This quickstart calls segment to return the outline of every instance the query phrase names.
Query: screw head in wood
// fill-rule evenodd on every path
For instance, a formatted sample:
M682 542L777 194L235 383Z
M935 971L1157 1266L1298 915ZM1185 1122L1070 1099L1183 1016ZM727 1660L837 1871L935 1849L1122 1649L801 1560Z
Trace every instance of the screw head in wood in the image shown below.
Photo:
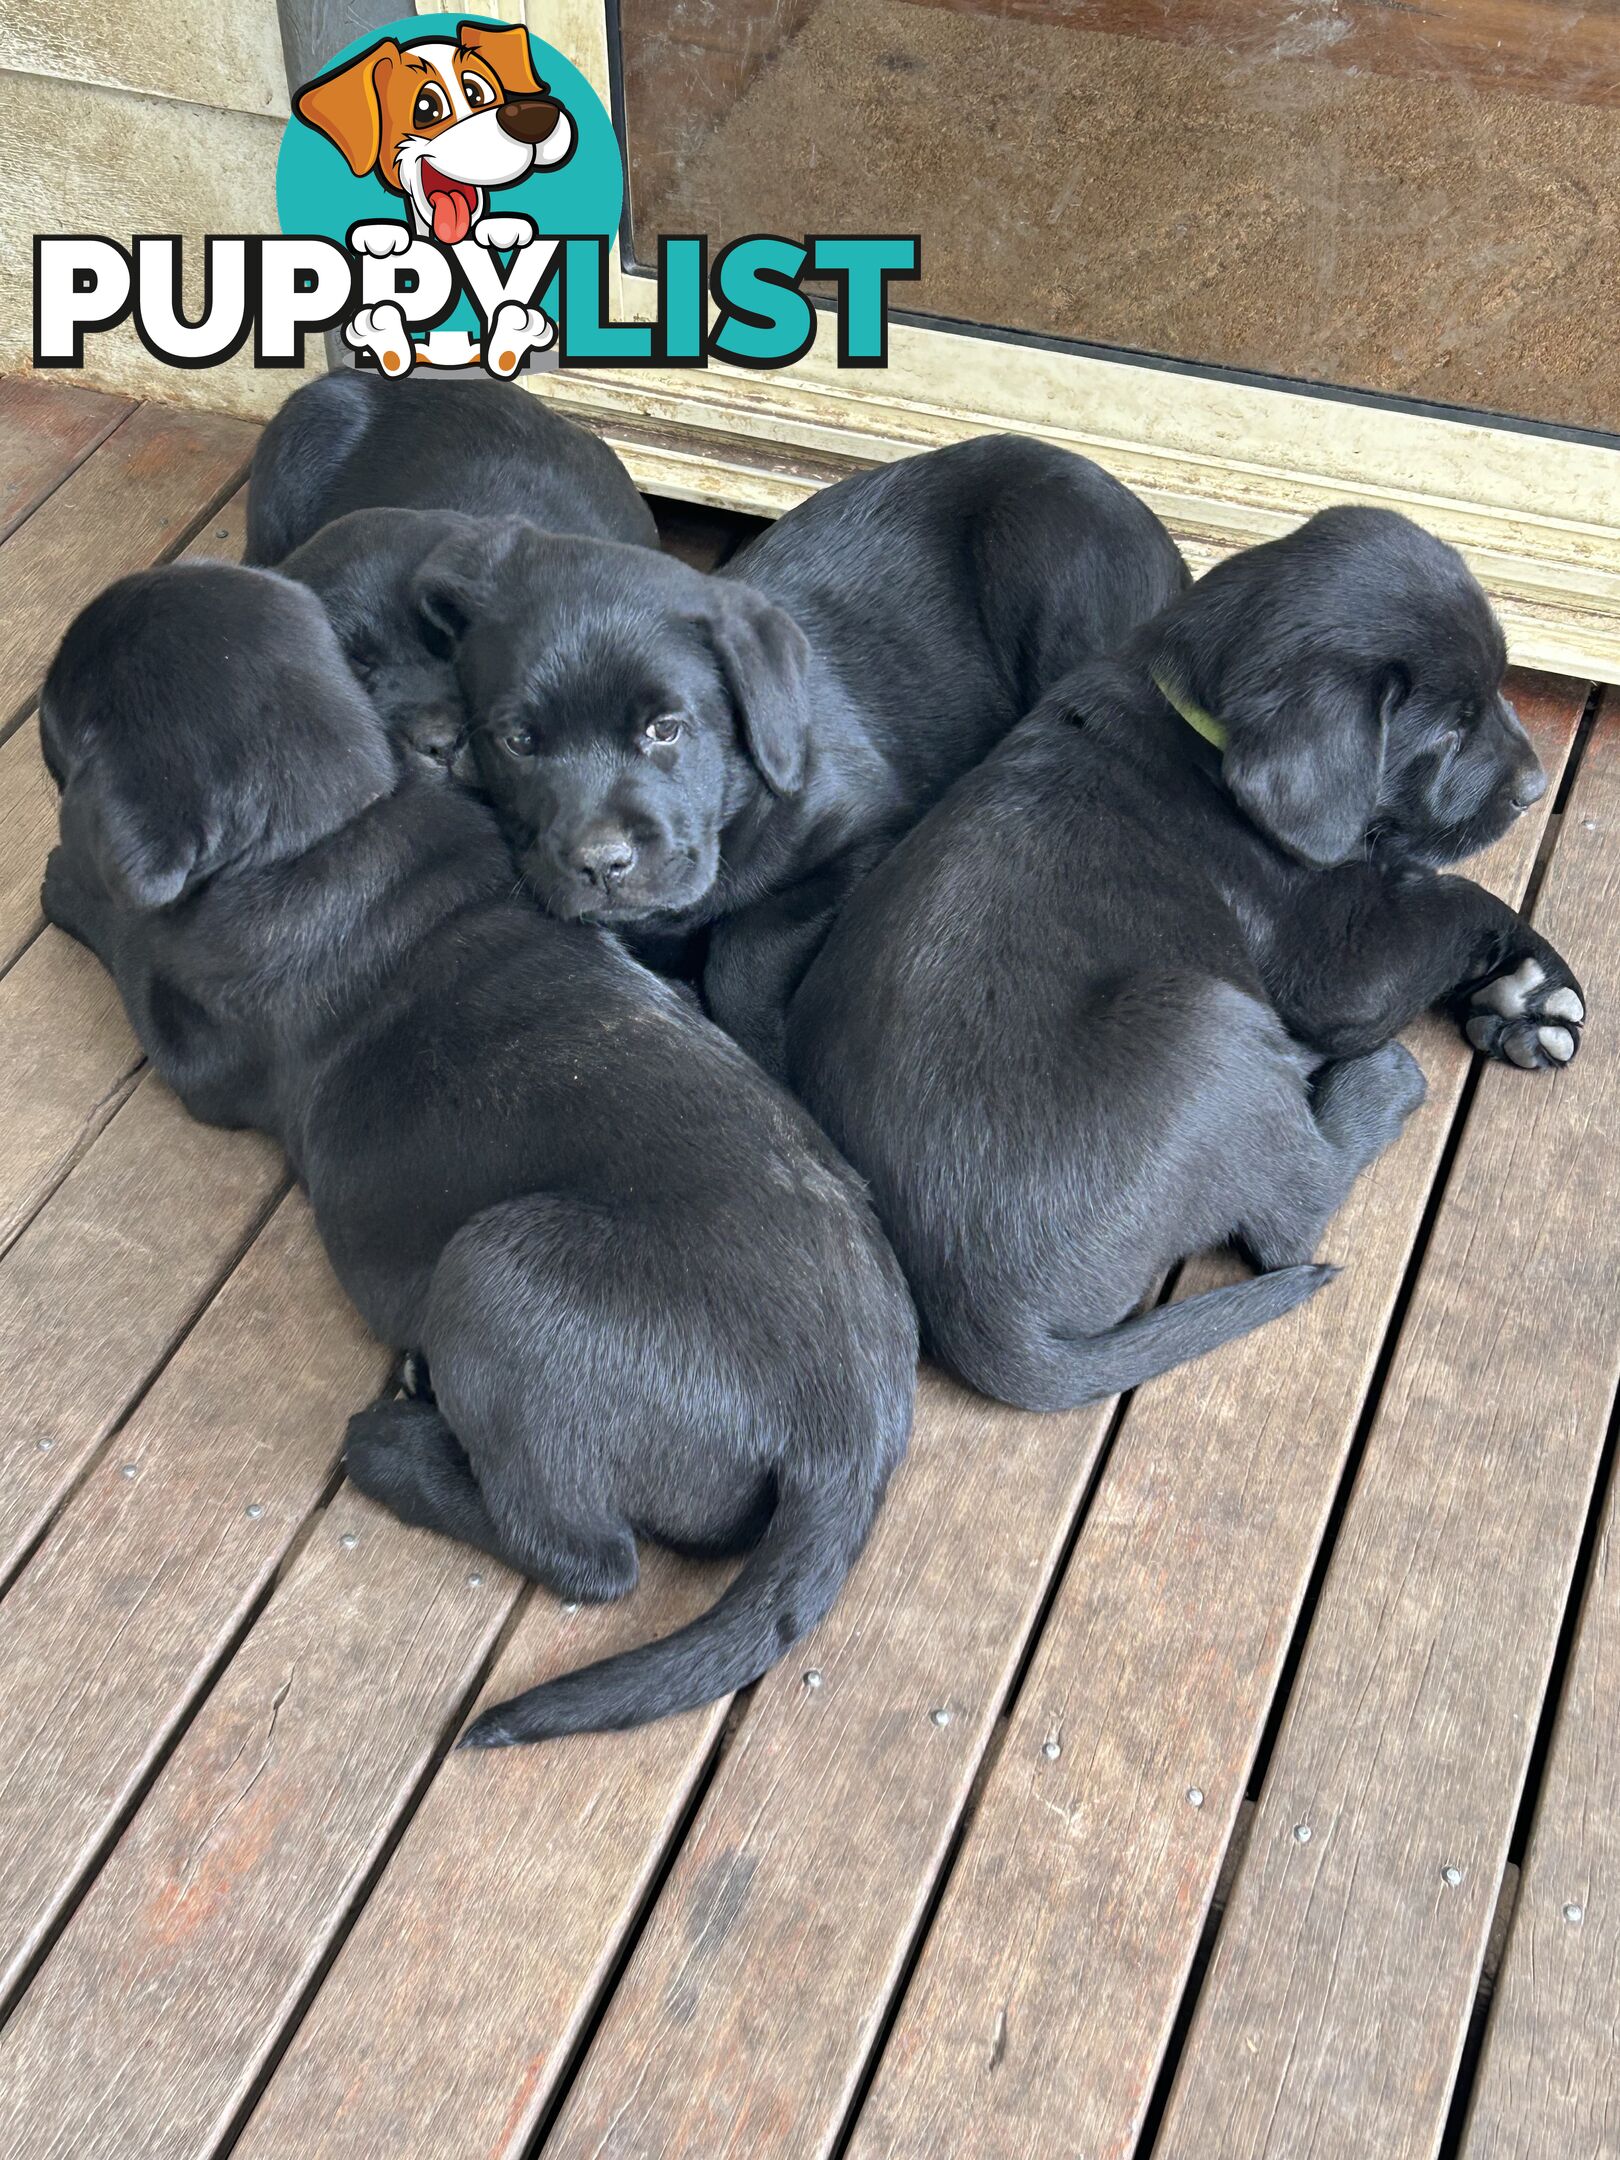
M120 1474L125 1480L134 1480L138 1473L138 1467L135 1463L131 1462L121 1465Z
M246 1504L245 1513L249 1519L258 1520L262 1518L265 1512L263 1504L256 1502Z
M1460 1886L1463 1880L1463 1870L1453 1864L1447 1864L1441 1868L1441 1879L1449 1887L1454 1889Z
M1294 1826L1292 1834L1295 1841L1302 1845L1310 1842L1313 1833L1311 1827L1308 1823L1302 1822Z
M930 1712L931 1722L937 1727L945 1727L951 1723L953 1714L948 1707L940 1706Z
M811 1668L805 1671L803 1675L803 1684L806 1689L812 1692L822 1687L824 1677L821 1669Z
M1186 1798L1189 1804L1196 1809L1202 1808L1205 1802L1205 1795L1203 1790L1196 1786L1190 1786L1186 1792Z
M1044 1758L1050 1761L1057 1761L1062 1755L1062 1743L1056 1735L1051 1735L1042 1744L1041 1752Z
M561 1608L562 1612L568 1616L576 1615L581 1608L577 1601L564 1602Z
M55 1446L52 1438L48 1436L43 1436L38 1439L36 1445L39 1452L48 1452Z
M346 1531L340 1535L339 1543L344 1549L354 1549L358 1543L358 1533L351 1531Z
M1574 1926L1580 1925L1584 1919L1584 1909L1582 1905L1574 1902L1564 1904L1562 1911L1562 1916L1567 1923Z
M483 1582L482 1574L476 1571L469 1573L467 1580L468 1586L476 1589L482 1586Z

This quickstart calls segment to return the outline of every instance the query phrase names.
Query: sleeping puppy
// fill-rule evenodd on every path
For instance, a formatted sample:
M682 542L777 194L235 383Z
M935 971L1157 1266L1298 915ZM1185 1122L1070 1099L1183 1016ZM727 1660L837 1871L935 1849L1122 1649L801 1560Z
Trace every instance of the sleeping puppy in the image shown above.
M259 438L250 470L245 561L257 565L277 564L323 525L357 509L404 508L522 516L545 529L656 547L659 539L651 513L618 458L605 443L520 387L480 378L410 376L398 382L341 368L302 387L283 405Z
M1135 497L1086 461L1033 441L989 437L861 474L795 508L714 576L622 546L546 537L511 524L453 541L423 565L416 600L431 623L456 646L480 781L506 817L532 887L555 916L680 937L710 928L702 987L710 1013L771 1071L780 1069L785 1005L843 896L863 870L1071 664L1116 641L1185 585L1185 571L1163 527Z
M405 1520L470 1542L573 1600L617 1598L634 1585L641 1533L692 1554L755 1550L717 1606L678 1634L555 1681L485 1715L467 1737L478 1746L637 1723L721 1696L762 1672L827 1610L864 1539L910 1426L916 1343L913 1310L859 1185L799 1108L608 934L549 920L515 889L510 858L488 809L464 793L405 774L312 595L268 572L192 564L127 577L80 615L55 660L41 706L46 759L61 788L61 836L45 881L46 912L110 966L148 1055L196 1117L273 1133L305 1186L336 1273L377 1336L425 1352L437 1399L383 1401L351 1421L345 1459L354 1482Z
M856 893L798 992L789 1021L791 1082L869 1185L919 1304L927 1344L974 1387L1022 1407L1061 1408L1131 1387L1300 1303L1326 1276L1311 1256L1357 1173L1395 1137L1424 1086L1396 1031L1433 1004L1455 1013L1478 1049L1522 1066L1560 1065L1576 1053L1585 1003L1565 961L1503 902L1443 868L1496 839L1547 785L1528 739L1502 693L1504 641L1483 594L1453 550L1391 513L1349 507L1227 561L1137 634L1118 660L1090 663L1070 677L918 826ZM1176 1258L1231 1239L1269 1273L1131 1317L1138 1302Z
M357 509L325 525L278 564L281 574L307 587L319 598L350 666L402 755L427 776L476 783L467 719L450 644L423 615L414 598L420 566L447 542L471 540L482 521L454 510Z
M266 428L257 446L250 473L245 560L275 566L314 585L332 608L340 637L406 749L432 768L450 768L465 737L460 700L444 647L424 627L390 572L413 573L427 532L423 526L393 534L379 510L458 514L454 523L477 516L521 516L543 529L657 548L657 526L622 465L607 445L514 384L414 375L399 381L341 369L296 391Z

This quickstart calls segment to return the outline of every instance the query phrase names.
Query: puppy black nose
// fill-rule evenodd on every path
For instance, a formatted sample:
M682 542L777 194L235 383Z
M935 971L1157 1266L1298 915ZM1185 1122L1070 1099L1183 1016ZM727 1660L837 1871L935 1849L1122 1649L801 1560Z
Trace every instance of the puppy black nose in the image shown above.
M621 831L593 834L575 846L567 858L569 866L591 884L606 890L621 880L635 865L636 851L628 836Z
M518 141L532 145L542 143L551 135L560 117L560 107L550 98L531 95L509 94L497 108L496 119L501 130Z
M1539 763L1519 777L1513 798L1514 809L1521 812L1529 809L1545 795L1548 785L1547 775Z
M412 733L413 748L423 756L448 766L453 760L463 738L459 721L447 715L434 714L426 716L418 722Z

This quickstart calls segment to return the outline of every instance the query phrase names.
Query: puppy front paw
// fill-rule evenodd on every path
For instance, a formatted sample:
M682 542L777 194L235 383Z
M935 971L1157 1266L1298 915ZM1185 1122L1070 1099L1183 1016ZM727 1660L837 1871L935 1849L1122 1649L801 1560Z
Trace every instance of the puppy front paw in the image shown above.
M1470 1043L1486 1056L1526 1069L1556 1069L1568 1064L1578 1051L1586 1010L1582 994L1570 971L1553 957L1550 965L1533 955L1523 959L1516 968L1481 985L1469 998L1464 1030Z

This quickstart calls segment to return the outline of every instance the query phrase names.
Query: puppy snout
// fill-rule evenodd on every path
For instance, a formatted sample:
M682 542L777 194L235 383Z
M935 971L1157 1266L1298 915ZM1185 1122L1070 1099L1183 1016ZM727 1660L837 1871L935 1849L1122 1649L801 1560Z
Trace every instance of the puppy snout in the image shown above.
M572 847L565 857L568 867L589 884L603 891L609 891L628 874L636 863L636 850L628 835L621 828L590 833Z
M561 116L561 110L556 102L548 98L530 95L510 95L497 107L496 118L501 130L517 141L531 145L541 144L550 136Z
M462 728L458 716L445 712L435 712L424 715L412 732L413 747L422 755L448 766L453 762L462 740Z
M1543 798L1548 788L1548 777L1538 761L1521 773L1517 781L1512 799L1515 811L1521 813L1529 809Z

